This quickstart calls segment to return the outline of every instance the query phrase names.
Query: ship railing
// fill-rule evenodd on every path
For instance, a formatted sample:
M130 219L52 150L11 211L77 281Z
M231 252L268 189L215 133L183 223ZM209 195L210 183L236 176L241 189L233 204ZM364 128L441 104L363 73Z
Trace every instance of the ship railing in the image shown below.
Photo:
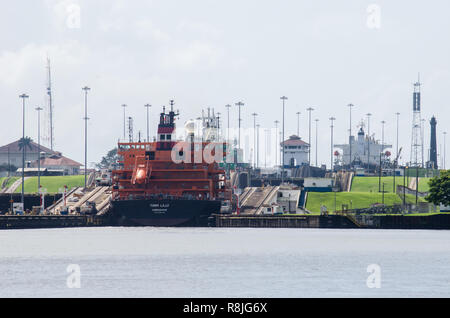
M206 200L219 201L222 199L218 198L209 198L205 196L200 197L192 195L172 196L174 195L131 195L131 194L127 196L121 196L119 195L114 198L117 200L149 200L147 199L154 200L199 200L201 201Z

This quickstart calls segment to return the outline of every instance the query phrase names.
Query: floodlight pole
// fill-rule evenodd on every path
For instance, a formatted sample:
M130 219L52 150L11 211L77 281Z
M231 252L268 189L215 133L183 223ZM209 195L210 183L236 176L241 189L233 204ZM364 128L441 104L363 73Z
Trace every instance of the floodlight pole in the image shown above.
M282 121L282 143L281 141L282 147L282 169L281 184L284 183L284 174L285 156L285 150L284 146L285 132L285 101L289 99L287 98L289 97L283 96L279 98L281 99L283 104Z
M24 180L25 160L25 150L26 146L25 141L25 100L30 97L29 96L25 94L23 94L18 97L22 98L23 102L23 128L22 147L22 182L21 197L22 209L25 210L24 199Z
M149 108L153 106L149 104L147 104L143 106L146 107L147 111L147 142L150 142L149 131Z
M40 107L36 107L38 108L35 108L38 113L38 192L40 195L40 185L41 187L40 178L40 163L41 159L40 154L41 150L40 152L40 112L44 109Z
M88 93L90 90L90 88L86 86L87 87L82 88L82 89L85 93L85 115L84 119L85 123L85 156L84 183L84 187L86 190L87 186L87 137L87 125L89 117L88 119L87 115L87 99Z

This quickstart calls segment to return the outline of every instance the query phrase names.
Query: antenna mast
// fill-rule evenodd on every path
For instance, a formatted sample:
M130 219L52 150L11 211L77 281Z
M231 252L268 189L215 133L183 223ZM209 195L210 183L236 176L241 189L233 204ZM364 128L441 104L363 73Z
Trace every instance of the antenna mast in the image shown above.
M410 165L416 167L423 167L423 147L422 142L423 138L422 136L421 105L421 90L420 75L419 73L418 82L414 83L413 104L413 122L412 129L411 152Z
M132 117L128 117L128 125L129 141L130 143L134 142L133 139L134 134L133 127L133 119Z

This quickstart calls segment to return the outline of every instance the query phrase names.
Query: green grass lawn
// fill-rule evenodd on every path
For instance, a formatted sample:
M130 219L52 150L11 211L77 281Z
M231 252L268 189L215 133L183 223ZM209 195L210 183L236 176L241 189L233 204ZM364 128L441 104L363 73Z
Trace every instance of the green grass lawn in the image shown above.
M60 189L67 185L68 189L69 190L75 187L79 187L84 186L84 175L78 175L76 176L45 176L41 177L41 184L43 188L47 190L47 193L58 193ZM25 181L25 193L36 193L38 186L38 177L32 177ZM22 192L20 186L16 191L16 193Z
M352 184L351 191L354 192L370 192L374 193L378 192L379 188L379 177L354 177ZM393 193L393 176L387 177L381 177L381 189L385 183L385 190L389 193ZM431 178L419 178L419 192L428 192L429 190L428 182ZM395 177L396 185L403 185L403 176ZM408 178L406 180L407 185L408 187Z
M378 203L382 203L382 193L352 192L338 192L336 195L336 206L337 210L341 210L343 204L347 204L349 209L369 208L371 204ZM334 193L325 193L309 192L308 195L306 209L315 213L320 212L321 205L325 205L329 211L334 211L335 202L334 204L335 197ZM385 205L402 204L402 200L398 195L391 193L385 193ZM415 196L407 195L405 200L409 203L415 203ZM419 197L419 202L423 202L425 201Z
M351 190L353 192L370 192L374 193L379 191L379 177L354 177L353 180ZM393 187L393 177L389 176L390 177L381 177L381 190L384 182L384 190L389 193L393 193L394 188ZM403 185L403 177L395 177L396 185Z
M418 188L419 192L427 192L429 191L429 187L428 183L431 178L420 178L419 181L419 186Z
M6 184L5 188L7 188L11 186L15 181L19 179L19 177L11 177L9 181ZM1 185L6 178L7 180L7 177L2 177L4 178L0 178L0 187Z

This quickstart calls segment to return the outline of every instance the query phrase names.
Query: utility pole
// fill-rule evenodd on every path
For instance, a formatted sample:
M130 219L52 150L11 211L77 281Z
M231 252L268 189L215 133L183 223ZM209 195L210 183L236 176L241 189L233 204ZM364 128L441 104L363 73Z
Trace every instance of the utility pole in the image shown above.
M351 171L352 167L352 109L354 106L353 104L349 104L347 105L349 108L350 121L349 132L349 168Z
M372 115L373 114L369 113L367 115L368 126L367 139L368 150L367 161L367 170L369 174L370 172L370 118Z
M23 94L18 97L22 98L23 102L23 128L22 147L22 178L21 197L22 208L24 212L25 211L24 198L24 179L25 159L25 150L26 146L25 141L25 100L30 97L29 96L25 94Z
M300 116L301 112L297 112L296 115L297 113L297 135L299 138L300 134L299 132L300 124Z
M53 107L52 86L52 82L51 71L50 60L47 56L47 64L48 78L47 89L48 101L49 121L49 130L50 148L53 152L54 148L54 134L53 113Z
M225 107L227 108L227 143L231 142L230 141L229 135L230 127L230 108L233 107L229 104L228 103Z
M265 129L264 131L265 133L264 153L265 151L264 159L264 167L267 168L267 158L271 153L270 148L269 137L270 131L269 129Z
M315 150L315 164L317 168L318 166L318 125L319 119L315 119L316 125L316 133Z
M399 154L399 117L400 113L398 111L396 114L395 112L397 124L396 131L396 159L394 163L393 185L393 192L395 195L396 191L396 181L395 183L396 175L396 171L398 166Z
M282 174L281 183L285 182L284 181L284 173L285 155L284 143L285 135L285 101L289 99L287 98L289 97L283 96L279 98L281 99L283 104L282 121Z
M256 156L256 168L260 167L259 166L259 152L260 148L259 135L259 131L260 125L258 125L260 124L256 125L257 135Z
M256 160L257 156L256 151L256 141L257 143L256 138L257 140L256 135L256 121L257 113L252 113L252 115L254 118L254 129L253 133L254 141L254 154L253 158L254 162L254 168L256 168Z
M126 109L127 105L126 104L122 104L121 107L123 107L123 139L125 142L126 138Z
M87 186L87 124L89 119L87 116L87 99L88 93L90 90L90 88L86 86L87 87L82 88L82 89L85 93L85 118L84 116L85 124L85 160L84 179L84 187L86 190Z
M310 107L306 110L309 112L309 139L308 162L309 167L311 164L311 112L314 111L314 108Z
M331 137L330 154L330 162L331 172L333 172L333 158L334 138L334 121L337 119L334 117L330 117L329 119L331 122L331 127L330 125L331 131Z
M422 158L422 168L426 167L425 166L424 155L424 132L425 120L423 117L421 120L421 144L422 150L421 148ZM429 158L428 159L429 161Z
M40 180L40 160L41 162L40 149L40 112L44 109L40 107L36 107L35 109L38 113L38 192L40 195L40 189L41 185Z
M238 106L239 110L238 127L238 149L242 148L241 147L240 139L241 131L241 107L245 105L243 102L239 102L234 105Z
M385 155L384 152L384 139L385 123L387 123L383 120L382 122L381 120L382 126L382 138L381 151L381 155L383 158L383 160ZM381 171L382 171L382 165L383 163L380 159L380 170ZM381 172L380 172L380 176L381 174Z
M147 112L147 142L150 142L149 131L149 110L151 106L152 108L152 105L148 104L144 105L145 108L146 106Z
M277 167L278 163L278 156L280 153L279 149L280 146L278 142L278 124L281 123L277 120L274 121L275 125L275 131L276 129L275 136L275 143L276 147L275 148L276 152L275 153L276 157L275 164Z

